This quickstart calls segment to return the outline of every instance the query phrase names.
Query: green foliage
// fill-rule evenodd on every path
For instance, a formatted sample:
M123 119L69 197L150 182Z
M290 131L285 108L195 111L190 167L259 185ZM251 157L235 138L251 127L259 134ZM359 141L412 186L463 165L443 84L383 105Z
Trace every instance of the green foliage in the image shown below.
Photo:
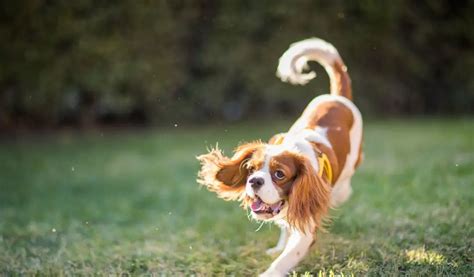
M273 134L288 128L288 122L249 124L192 129L175 128L168 130L77 134L67 133L3 141L0 149L0 275L118 275L124 273L135 275L154 273L160 275L218 275L254 276L265 269L273 260L263 252L278 240L278 228L267 225L257 232L258 223L249 221L246 214L237 204L223 201L194 182L199 165L195 157L217 141L227 154L241 140L267 139ZM365 161L352 180L354 192L350 200L332 214L332 222L328 233L318 234L316 244L293 276L331 276L392 275L427 276L473 276L474 201L474 147L472 117L462 120L427 120L366 122Z
M474 63L473 5L472 1L433 0L422 2L401 0L393 1L313 1L309 0L287 1L125 1L115 2L84 0L75 1L15 0L0 3L0 60L0 127L37 123L53 125L64 123L92 124L102 122L131 120L167 124L172 121L234 120L256 115L295 114L317 93L328 92L327 78L321 67L315 67L320 77L307 87L294 88L282 83L274 76L277 60L291 42L317 35L331 42L339 49L349 68L353 81L356 100L365 112L377 114L473 112L474 82L470 76Z

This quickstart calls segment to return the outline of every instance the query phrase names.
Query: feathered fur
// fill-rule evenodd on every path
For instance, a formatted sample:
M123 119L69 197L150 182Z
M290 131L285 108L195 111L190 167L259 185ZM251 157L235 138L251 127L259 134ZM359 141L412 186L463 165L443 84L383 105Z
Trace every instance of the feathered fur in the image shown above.
M311 38L291 44L289 49L280 57L277 71L277 75L282 81L294 84L305 85L312 79L316 77L316 73L312 71L307 73L303 72L308 68L307 61L315 61L319 63L324 67L330 78L330 89L332 95L340 95L352 100L351 80L347 72L347 68L335 47L331 44L323 40L316 38Z
M228 200L237 200L242 201L245 197L245 187L246 179L249 174L246 163L258 147L262 146L261 142L258 141L238 146L233 157L229 158L223 155L222 151L217 147L210 150L209 153L201 155L197 157L201 164L201 169L198 174L198 182L209 190L214 192L221 198Z
M292 226L294 226L303 233L314 232L314 230L307 230L308 226L313 226L317 229L322 229L322 221L328 212L330 205L330 198L331 190L330 185L317 175L309 160L303 156L298 156L294 155L299 164L299 169L298 176L293 185L291 193L289 195L289 204L287 218L288 216L288 223Z

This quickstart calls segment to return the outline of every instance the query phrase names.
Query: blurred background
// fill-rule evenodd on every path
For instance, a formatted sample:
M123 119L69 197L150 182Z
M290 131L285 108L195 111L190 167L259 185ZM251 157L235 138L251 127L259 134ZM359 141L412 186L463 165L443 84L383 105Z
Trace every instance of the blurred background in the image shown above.
M328 77L319 65L313 65L319 76L306 87L292 87L279 81L275 76L278 59L291 43L315 35L334 44L347 64L353 81L355 101L366 117L388 117L408 115L445 115L472 114L474 110L474 27L474 1L409 1L405 0L387 1L225 1L207 0L185 1L62 1L23 0L19 1L3 1L0 5L0 129L6 131L25 129L114 125L136 125L173 126L177 124L202 124L220 121L237 121L252 118L295 117L316 94L329 92Z
M344 206L330 213L333 220L326 233L319 233L315 247L295 271L321 276L399 276L473 276L474 239L474 77L474 1L424 0L296 1L239 1L195 0L191 1L15 0L0 3L0 275L86 275L253 276L265 270L273 258L262 253L278 240L278 228L249 221L237 202L225 202L195 183L199 164L195 157L217 142L228 156L239 142L268 138L287 129L313 97L329 91L329 80L321 65L311 64L318 77L304 87L282 83L275 75L279 56L294 42L316 35L334 44L347 64L353 85L355 101L364 116L364 162L352 180L354 194Z

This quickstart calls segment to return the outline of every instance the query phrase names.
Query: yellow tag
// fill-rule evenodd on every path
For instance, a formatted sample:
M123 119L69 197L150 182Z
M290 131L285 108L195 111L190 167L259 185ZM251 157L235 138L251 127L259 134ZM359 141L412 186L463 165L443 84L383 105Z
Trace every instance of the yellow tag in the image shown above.
M320 169L318 173L319 177L322 177L324 171L325 171L328 178L329 182L332 182L333 174L331 165L328 158L326 154L322 153L320 157L318 157L318 160Z
M282 134L281 136L280 136L276 139L274 143L275 145L279 145L283 143L284 137Z

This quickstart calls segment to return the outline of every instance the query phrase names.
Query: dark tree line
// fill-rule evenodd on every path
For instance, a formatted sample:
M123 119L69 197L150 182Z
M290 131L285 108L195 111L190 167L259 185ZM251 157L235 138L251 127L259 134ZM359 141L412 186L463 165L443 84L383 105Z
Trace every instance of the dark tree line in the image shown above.
M297 114L315 94L328 92L328 80L321 67L313 65L319 76L306 87L294 87L280 82L274 75L278 58L291 42L316 35L332 42L339 50L349 68L353 81L355 100L366 114L377 116L408 114L461 114L474 112L474 27L474 1L411 1L407 0L385 1L317 1L307 0L285 1L220 1L216 0L176 1L97 1L91 0L69 1L20 0L1 2L0 7L0 127L79 125L128 122L162 124L173 122L203 122L219 120L235 120L257 116L284 116Z

